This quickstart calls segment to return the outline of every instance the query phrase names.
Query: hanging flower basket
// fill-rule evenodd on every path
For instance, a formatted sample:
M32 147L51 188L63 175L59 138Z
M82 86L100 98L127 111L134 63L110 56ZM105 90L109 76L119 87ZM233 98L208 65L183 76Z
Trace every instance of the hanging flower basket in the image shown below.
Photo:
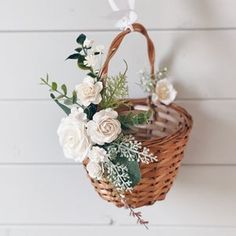
M112 42L102 67L97 66L103 54L103 46L94 46L92 41L82 34L77 38L78 48L75 49L76 53L72 54L68 59L76 59L79 68L86 71L87 75L83 82L75 86L75 90L69 95L65 84L60 86L55 82L49 82L49 78L41 79L43 84L50 86L51 96L54 100L66 113L67 117L63 118L58 129L59 140L66 157L83 163L87 171L89 179L97 192L103 199L120 207L124 206L130 209L133 216L137 217L139 223L146 224L147 222L142 219L139 213L134 212L133 208L150 205L165 198L173 183L181 163L192 126L192 118L185 109L173 103L177 93L168 78L166 69L155 72L154 68L155 56L155 51L153 43L146 30L141 24L135 23L132 27L132 31L128 29L118 34ZM126 71L112 77L108 75L109 62L116 52L125 36L131 32L138 32L146 37L149 61L151 70L150 74L145 72L141 74L140 84L148 94L147 98L137 99L128 99L128 93Z

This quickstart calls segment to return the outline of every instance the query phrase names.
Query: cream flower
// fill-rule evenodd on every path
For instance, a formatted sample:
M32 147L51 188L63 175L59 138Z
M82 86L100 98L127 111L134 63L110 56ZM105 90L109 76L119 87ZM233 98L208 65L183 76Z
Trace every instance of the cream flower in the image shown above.
M92 67L93 68L97 66L97 60L96 56L91 54L91 55L86 56L85 58L84 65L88 67Z
M98 45L96 46L95 46L94 50L93 48L94 53L103 53L105 48L103 45Z
M75 90L80 103L85 106L89 106L92 102L94 104L98 104L101 102L102 98L100 92L102 91L103 87L102 82L94 82L93 78L89 77L86 77L83 81L83 82L76 86Z
M153 103L157 103L159 101L165 104L166 105L168 105L174 101L176 97L177 93L177 92L174 88L172 84L171 84L169 80L165 79L162 79L158 81L155 88L155 92L153 93L152 98Z
M90 139L87 134L86 125L86 116L83 111L83 109L79 108L80 109L73 108L71 114L67 117L62 119L57 131L59 138L60 145L62 146L64 153L64 155L68 158L73 159L76 161L82 162L86 157L91 146L91 142Z
M97 163L104 162L108 160L107 155L107 153L105 149L95 146L90 150L90 152L88 154L89 159L92 161Z
M86 38L83 44L84 47L89 48L91 47L94 41L93 40L89 40Z
M87 130L88 134L91 138L92 142L97 143L95 144L103 145L106 143L110 143L116 139L121 132L121 125L119 121L117 120L118 114L118 113L110 108L97 112L93 117L93 120L89 121L87 124Z
M103 174L103 170L102 168L97 162L89 161L89 162L86 167L87 170L90 177L94 179L98 179L97 180L101 179Z

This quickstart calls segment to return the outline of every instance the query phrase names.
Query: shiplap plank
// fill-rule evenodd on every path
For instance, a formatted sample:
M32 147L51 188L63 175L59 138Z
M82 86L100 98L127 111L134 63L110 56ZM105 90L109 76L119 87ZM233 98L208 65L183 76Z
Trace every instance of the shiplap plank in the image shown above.
M112 205L107 203L98 197L85 175L85 170L80 166L0 166L0 186L1 190L0 201L0 224L3 225L56 225L65 225L96 224L107 225L112 222L117 225L135 225L135 220L130 218L127 210L116 208ZM236 191L234 182L236 177L236 167L199 166L197 167L189 166L182 167L175 184L169 193L167 199L153 206L142 208L143 216L150 221L150 225L171 226L201 226L236 227L236 207L234 203L236 195Z
M236 70L234 68L236 57L236 31L206 31L152 32L150 33L156 45L157 57L157 65L170 67L170 76L172 76L178 90L178 98L218 98L236 98L235 85ZM0 99L37 99L48 98L47 89L39 87L39 78L49 73L50 78L59 82L65 82L72 88L83 79L85 75L84 71L78 70L75 61L65 61L66 57L71 54L76 46L75 40L79 32L77 33L20 33L2 34L0 38L0 48L1 80L4 81L4 89L1 90ZM143 95L142 89L137 84L139 81L138 71L145 68L149 69L146 50L146 46L143 38L137 34L132 34L126 40L113 60L110 67L111 74L116 74L120 71L123 71L125 67L123 59L126 59L129 65L129 69L128 73L130 85L130 97L139 97ZM95 33L89 32L88 37L96 40L97 43L106 45L107 47L116 34L111 32L101 32Z
M72 163L72 161L64 158L62 151L59 145L56 130L62 117L64 117L64 113L52 102L45 101L31 102L0 102L1 115L0 131L0 136L1 150L0 163ZM234 147L236 138L236 128L235 124L236 116L236 100L222 101L184 101L178 102L192 114L194 121L194 125L189 144L187 147L184 163L191 164L236 164Z
M0 225L9 224L13 225L24 224L59 224L57 225L64 224L91 224L106 225L110 224L110 217L107 210L104 212L101 204L99 204L99 199L95 211L94 206L89 203L93 201L94 194L92 187L88 183L85 177L85 172L81 166L59 166L55 167L51 166L23 166L17 167L5 166L0 168L0 183L1 189L0 202Z
M117 16L113 14L109 19L112 12L108 4L108 0L101 0L97 1L91 0L64 0L60 1L54 0L43 0L39 1L35 0L23 0L19 1L11 0L6 1L1 1L0 16L0 30L54 30L83 29L97 30L100 29L114 29L114 24ZM147 0L149 1L136 0L136 10L139 16L139 21L144 23L147 27L164 29L169 28L211 28L236 27L236 22L235 10L236 5L234 0L204 0L200 1L190 0Z
M69 236L67 235L74 236L83 235L90 236L94 236L94 234L101 236L108 236L112 235L114 236L127 235L146 236L144 235L153 236L186 236L219 236L225 235L230 236L235 236L236 232L236 228L229 228L219 227L215 228L211 227L207 228L181 227L154 227L152 226L147 230L141 227L119 227L115 226L107 227L100 227L88 226L86 227L79 227L75 228L71 227L49 228L48 227L44 228L40 228L28 229L30 228L13 229L9 230L9 236Z

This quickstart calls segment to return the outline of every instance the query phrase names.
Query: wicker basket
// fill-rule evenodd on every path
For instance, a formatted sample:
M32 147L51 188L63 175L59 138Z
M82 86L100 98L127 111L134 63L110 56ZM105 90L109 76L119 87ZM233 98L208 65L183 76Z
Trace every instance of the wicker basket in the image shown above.
M128 205L135 208L147 205L151 205L157 201L163 200L170 189L177 174L182 159L184 154L184 150L192 127L192 119L186 110L174 104L168 106L160 104L156 105L151 104L151 100L150 97L146 99L128 99L133 104L132 109L138 112L142 110L152 109L155 112L152 120L149 124L137 127L134 133L131 133L140 141L142 141L143 146L149 148L151 152L158 157L158 161L153 163L140 165L141 173L141 180L138 185L135 186L132 193L128 192L125 194L125 198ZM107 182L94 180L89 177L95 189L104 200L114 203L116 206L121 207L124 205L122 201L111 184ZM131 32L133 32L128 29L118 34L118 35L113 41L109 49L107 57L101 72L102 77L106 75L108 71L108 66L111 59L117 50L124 37ZM140 24L133 24L133 31L139 32L144 35L147 41L148 54L151 67L151 74L154 75L154 69L155 53L154 46L145 28ZM125 113L127 108L120 108L119 113ZM86 165L86 160L83 164Z

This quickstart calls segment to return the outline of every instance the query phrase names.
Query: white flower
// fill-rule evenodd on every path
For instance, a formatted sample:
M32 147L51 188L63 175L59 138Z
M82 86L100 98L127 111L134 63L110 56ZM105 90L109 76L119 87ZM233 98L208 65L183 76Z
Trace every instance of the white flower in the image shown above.
M104 145L104 143L110 143L116 139L121 132L121 125L119 121L117 120L118 114L118 113L110 108L97 112L93 117L93 120L89 121L87 124L87 128L88 134L93 142L100 145Z
M71 108L71 113L69 114L69 118L74 119L76 119L74 120L81 122L79 121L87 122L87 116L83 109L79 107L79 108L74 106L74 107Z
M103 86L102 82L94 82L93 78L89 77L86 77L83 81L83 82L76 86L75 90L77 94L77 96L81 104L85 106L89 106L92 102L94 104L98 104L101 102L102 98L100 92L102 91L103 87Z
M92 40L85 39L84 43L83 44L84 47L89 48L91 47L94 41Z
M108 160L107 155L107 153L105 149L95 146L90 150L90 152L88 154L89 159L94 162L98 163L100 162L104 162Z
M67 117L62 119L57 131L59 138L60 145L62 146L64 153L64 155L68 158L76 160L74 161L78 161L82 162L86 157L91 146L91 142L90 139L87 134L86 125L86 116L84 113L82 108L77 109L73 108L71 114Z
M156 103L159 101L165 104L166 105L168 105L174 101L176 97L177 93L177 92L174 88L172 84L166 79L162 79L158 81L155 88L155 91L152 96L152 100L155 104Z
M96 67L97 64L97 60L96 56L91 54L92 55L87 55L85 58L84 65L88 67L92 67L92 68Z
M98 180L101 179L103 174L103 170L101 166L98 163L91 161L90 160L86 167L87 170L90 177Z
M105 48L103 45L98 45L93 49L94 53L103 53Z

